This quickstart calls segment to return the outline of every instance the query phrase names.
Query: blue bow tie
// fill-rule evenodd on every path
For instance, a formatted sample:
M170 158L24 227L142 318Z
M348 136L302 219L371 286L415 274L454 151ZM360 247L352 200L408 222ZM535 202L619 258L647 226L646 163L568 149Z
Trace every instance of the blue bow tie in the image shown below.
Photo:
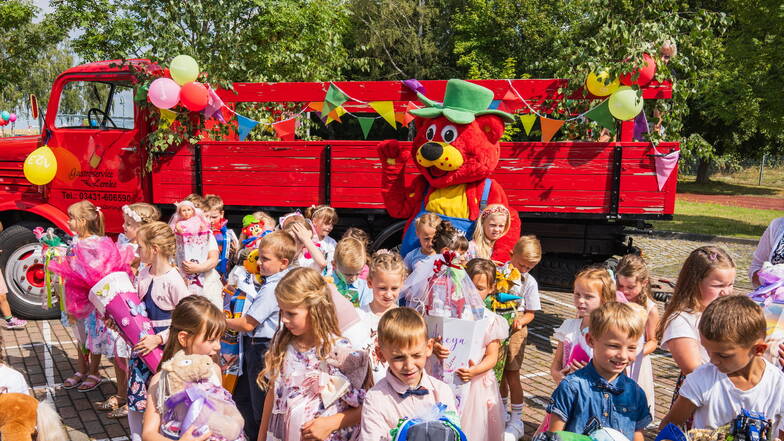
M596 387L601 390L605 390L614 395L618 395L622 393L624 391L623 387L618 387L613 385L609 383L604 383L602 384L597 384Z
M419 387L415 389L410 389L400 394L401 398L405 398L409 396L410 395L414 395L423 396L429 394L428 390L422 386Z

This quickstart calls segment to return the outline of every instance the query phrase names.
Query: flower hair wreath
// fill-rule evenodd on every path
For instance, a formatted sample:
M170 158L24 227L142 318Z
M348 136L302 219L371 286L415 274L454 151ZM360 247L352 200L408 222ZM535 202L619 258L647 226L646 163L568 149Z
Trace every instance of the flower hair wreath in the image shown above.
M482 211L481 216L482 220L483 220L492 215L497 214L505 214L508 218L509 214L509 210L505 206L501 205L496 205L498 206L489 207Z
M142 218L138 213L134 211L128 205L124 205L123 204L122 209L123 214L135 221L136 223L140 223L142 222Z

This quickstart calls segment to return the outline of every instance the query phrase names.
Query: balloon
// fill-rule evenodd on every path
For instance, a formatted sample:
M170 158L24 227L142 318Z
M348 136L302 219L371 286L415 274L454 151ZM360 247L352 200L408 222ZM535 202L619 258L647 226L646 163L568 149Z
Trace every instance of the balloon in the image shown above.
M196 61L191 57L187 55L180 55L175 57L170 64L170 71L172 79L179 85L184 85L187 83L195 81L199 73L199 67Z
M598 75L592 72L588 76L586 82L586 86L589 92L594 96L601 97L609 95L616 91L620 85L619 80L615 79L612 81L608 81L609 77L609 73L606 71L602 71Z
M636 84L642 86L648 84L654 77L656 70L656 62L649 54L645 53L643 55L643 66L639 69L635 70L630 73L625 74L620 77L620 82L625 85L629 85ZM638 74L636 81L632 81L632 77Z
M1 116L3 120L8 121L10 120L10 113L6 111L2 111L0 114L0 118Z
M148 92L148 96L153 104L160 109L169 109L174 106L179 102L180 86L173 80L166 78L158 78L151 83Z
M8 121L4 120L5 119L0 118L0 126L4 126L8 124Z
M637 90L635 90L628 86L622 86L610 96L608 105L610 113L616 118L623 121L630 120L639 114L642 110L644 102L643 98L639 95Z
M25 178L35 185L46 185L54 178L57 170L57 161L52 151L48 146L44 145L31 153L24 161L23 170Z
M182 103L185 107L192 111L200 111L204 109L209 102L209 94L207 88L199 82L191 82L182 86L180 96Z
M15 113L11 113L10 116L9 121L11 122L15 122L17 119L17 115Z
M52 153L56 159L57 167L55 179L67 183L71 183L78 177L81 170L81 164L78 158L66 148L62 147L52 147L51 149Z

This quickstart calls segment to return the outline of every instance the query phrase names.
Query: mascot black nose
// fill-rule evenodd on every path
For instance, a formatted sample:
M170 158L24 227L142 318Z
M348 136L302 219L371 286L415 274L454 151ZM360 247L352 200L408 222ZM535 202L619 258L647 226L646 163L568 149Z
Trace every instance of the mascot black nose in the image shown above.
M434 161L441 157L443 152L443 148L439 143L429 142L420 147L420 152L423 158L430 161Z

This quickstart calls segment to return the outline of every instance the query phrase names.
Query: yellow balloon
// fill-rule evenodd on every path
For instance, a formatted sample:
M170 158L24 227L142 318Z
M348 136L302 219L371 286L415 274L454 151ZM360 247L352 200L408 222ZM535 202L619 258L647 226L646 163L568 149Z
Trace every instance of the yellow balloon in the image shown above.
M612 81L608 81L609 77L609 73L606 71L602 71L598 75L592 72L588 76L586 82L586 86L589 92L595 96L601 97L609 95L616 91L620 87L620 82L617 78Z
M644 100L637 91L628 86L623 86L611 95L608 101L609 110L613 117L623 121L631 120L635 117L643 110Z
M55 177L57 170L57 161L51 149L45 145L33 151L24 161L23 170L25 178L34 185L46 185Z
M199 72L199 66L195 59L187 55L177 55L172 61L169 68L172 79L181 86L187 83L195 81L197 79Z

